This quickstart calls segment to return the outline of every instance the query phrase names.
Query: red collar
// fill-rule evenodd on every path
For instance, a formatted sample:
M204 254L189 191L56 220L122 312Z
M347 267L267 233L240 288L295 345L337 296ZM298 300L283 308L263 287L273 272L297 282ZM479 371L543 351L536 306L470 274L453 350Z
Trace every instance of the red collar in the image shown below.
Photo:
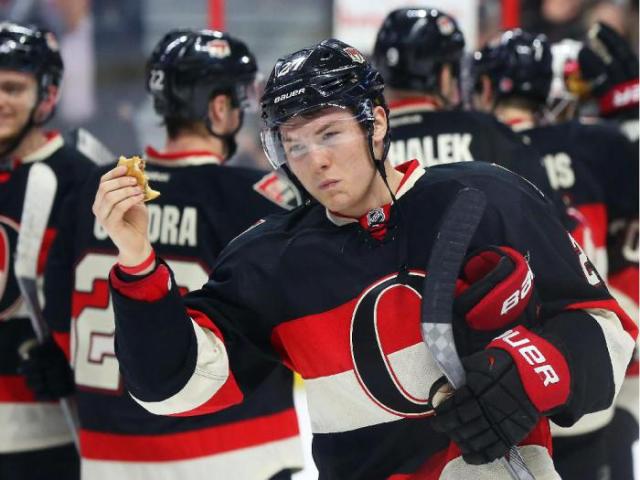
M438 110L441 108L441 104L435 100L427 97L421 97L417 96L413 97L405 98L390 102L388 105L391 110L403 108L408 107L421 108L431 110Z
M217 153L210 151L199 150L176 152L161 152L150 146L147 146L145 150L145 156L152 163L167 164L171 164L171 166L177 166L177 164L184 164L195 165L208 163L212 163L220 165L223 164L225 159Z

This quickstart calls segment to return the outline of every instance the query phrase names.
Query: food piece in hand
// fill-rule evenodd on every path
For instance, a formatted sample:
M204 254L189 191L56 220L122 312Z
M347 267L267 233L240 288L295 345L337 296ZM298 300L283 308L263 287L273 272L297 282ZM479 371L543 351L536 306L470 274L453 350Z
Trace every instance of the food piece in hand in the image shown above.
M143 190L145 202L152 200L160 196L160 192L154 190L149 187L147 175L144 172L145 163L143 159L137 156L135 156L128 158L121 155L118 162L118 167L123 165L127 167L126 175L136 178L138 184Z

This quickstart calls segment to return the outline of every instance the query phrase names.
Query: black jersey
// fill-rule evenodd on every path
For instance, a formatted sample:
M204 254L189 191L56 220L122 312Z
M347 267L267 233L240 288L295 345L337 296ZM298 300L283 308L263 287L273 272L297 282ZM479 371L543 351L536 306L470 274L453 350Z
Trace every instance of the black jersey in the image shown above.
M544 164L548 172L551 185L565 195L569 195L576 206L597 225L600 232L595 237L596 247L607 247L610 278L615 278L629 268L634 269L637 277L637 229L638 207L638 160L637 151L627 139L612 126L603 122L571 121L559 125L523 130L522 135L528 138L544 156ZM638 278L633 282L615 282L617 287L637 301ZM606 209L604 214L598 212L599 204ZM635 224L635 231L629 229L629 224Z
M415 158L425 167L456 162L479 161L495 163L509 169L527 179L553 199L555 194L550 186L538 152L526 144L506 126L489 114L472 111L435 111L429 102L418 99L409 99L390 104L391 145L389 151L389 158L394 165ZM565 209L558 201L559 209Z
M54 243L52 261L46 271L48 282L46 316L52 324L60 344L71 344L70 360L74 371L81 427L80 436L83 475L93 479L162 478L198 479L210 476L266 479L283 469L302 467L302 460L296 415L293 405L293 380L291 372L283 367L272 371L253 396L242 405L214 415L180 417L164 417L151 414L136 403L124 390L114 349L114 318L107 286L107 269L116 260L117 251L106 234L96 222L91 207L100 175L107 171L102 169L76 196L58 242ZM152 185L162 195L148 205L150 238L157 252L161 252L174 271L182 292L199 289L206 281L221 250L232 239L265 215L279 211L290 202L294 203L298 193L275 175L251 169L221 166L219 157L207 152L188 152L177 154L163 154L150 148L146 152L146 171Z
M483 190L489 202L469 250L490 245L507 245L524 253L529 260L540 297L543 330L565 344L575 383L571 399L560 414L565 423L608 406L629 358L636 333L635 326L611 298L597 273L554 215L552 205L530 184L503 168L476 161L423 169L411 162L389 214L385 237L379 240L357 220L336 216L314 203L286 214L270 217L233 241L222 253L206 286L181 300L164 263L147 277L130 282L113 269L110 277L116 315L117 353L128 390L151 412L167 414L213 411L250 397L258 385L281 363L300 373L305 380L314 439L312 452L322 478L378 479L407 478L425 467L429 474L410 478L437 478L444 469L457 472L457 478L509 478L499 465L472 466L465 464L448 438L431 429L428 391L441 374L420 337L420 296L427 262L441 216L457 191L466 185ZM548 428L545 418L523 446L534 475L551 474L554 470L547 448ZM205 368L208 378L196 374Z
M44 145L24 158L16 160L11 168L0 172L0 426L0 453L24 451L71 443L71 437L58 405L48 402L37 402L25 382L25 378L17 372L20 360L18 350L23 343L35 337L26 308L22 300L14 272L14 255L18 237L27 181L31 167L37 162L42 162L52 168L57 181L55 196L39 256L38 275L41 276L51 243L57 234L59 226L66 213L63 207L65 200L87 177L94 167L93 163L74 149L65 144L60 133L51 133Z

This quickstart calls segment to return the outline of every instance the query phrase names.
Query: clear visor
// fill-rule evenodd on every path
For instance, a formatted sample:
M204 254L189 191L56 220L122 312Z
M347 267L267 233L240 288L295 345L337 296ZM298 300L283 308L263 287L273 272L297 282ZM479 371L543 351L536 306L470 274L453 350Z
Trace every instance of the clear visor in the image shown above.
M314 113L296 115L277 127L266 128L261 131L261 139L264 150L273 168L277 169L286 164L290 166L311 161L318 156L336 154L343 151L350 146L366 145L367 134L366 125L367 118L355 115L350 109L340 106L330 106Z
M265 83L263 74L257 73L254 80L252 82L241 84L236 87L236 94L239 104L239 108L246 112L252 113L256 113L259 111L260 103L260 99L263 93Z

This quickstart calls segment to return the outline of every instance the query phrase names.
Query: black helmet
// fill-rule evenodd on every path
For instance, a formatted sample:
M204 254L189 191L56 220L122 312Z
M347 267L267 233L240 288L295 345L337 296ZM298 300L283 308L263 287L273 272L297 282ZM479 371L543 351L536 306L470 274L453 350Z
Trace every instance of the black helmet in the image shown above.
M479 80L482 75L487 75L491 82L497 99L515 95L531 99L539 103L546 102L550 89L552 78L552 56L550 46L544 35L534 35L519 29L505 31L501 36L481 50L474 53L472 71L476 88L479 88Z
M308 113L333 106L350 108L357 120L363 122L371 136L373 129L373 110L375 106L381 106L387 111L386 103L383 95L384 83L381 76L357 49L335 39L327 39L312 47L300 50L277 60L268 80L261 100L262 118L266 128L263 132L262 138L266 153L273 166L277 168L284 162L283 157L278 154L278 127L296 115ZM385 150L382 159L386 156L388 133L385 139Z
M207 120L208 103L214 93L222 92L231 94L232 104L236 107L242 106L247 97L247 88L253 84L256 77L257 67L255 57L243 42L226 33L210 30L177 29L167 33L157 45L149 59L146 70L146 88L153 96L155 110L159 115L187 120Z
M439 74L443 65L450 64L454 69L454 74L458 76L460 63L465 45L464 37L453 17L436 9L430 8L405 8L395 10L388 14L377 35L372 61L381 73L387 85L393 88L425 92L438 90Z
M64 68L57 41L52 32L32 26L25 26L11 22L1 22L0 27L0 69L19 71L34 74L38 83L39 99L45 95L49 86L60 86Z

